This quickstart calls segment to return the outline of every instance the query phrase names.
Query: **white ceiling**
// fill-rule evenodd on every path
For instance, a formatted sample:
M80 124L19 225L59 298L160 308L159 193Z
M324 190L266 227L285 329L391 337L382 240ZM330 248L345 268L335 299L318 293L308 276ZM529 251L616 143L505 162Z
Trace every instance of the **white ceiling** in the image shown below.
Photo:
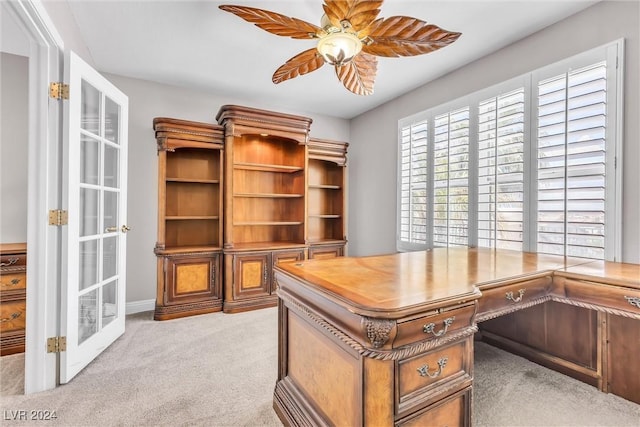
M322 0L258 1L254 0L206 1L105 1L71 0L69 5L80 31L96 65L100 71L246 99L268 99L271 104L291 109L344 118L351 118L563 19L595 3L587 0L513 0L509 1L457 0L440 1L428 0L388 0L382 5L380 17L403 15L419 18L448 30L463 33L457 42L439 51L415 57L380 58L374 95L363 97L348 92L336 78L334 70L327 65L309 74L275 85L271 81L272 74L279 66L298 53L314 46L313 40L296 40L270 34L235 16L217 9L221 3L258 7L301 19L318 25L322 13Z

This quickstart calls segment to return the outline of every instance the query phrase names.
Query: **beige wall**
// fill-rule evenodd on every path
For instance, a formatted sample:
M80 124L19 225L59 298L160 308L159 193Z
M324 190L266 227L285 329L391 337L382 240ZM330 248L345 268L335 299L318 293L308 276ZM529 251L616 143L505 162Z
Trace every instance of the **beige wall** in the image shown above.
M621 38L625 39L624 119L623 190L623 261L640 263L640 138L639 120L640 70L640 2L604 1L522 40L457 70L437 80L389 102L352 120L349 175L350 195L349 246L351 255L365 255L394 252L396 227L397 124L400 119L552 63Z
M0 90L2 94L0 108L0 243L27 242L27 182L28 126L28 58L7 53L0 53Z

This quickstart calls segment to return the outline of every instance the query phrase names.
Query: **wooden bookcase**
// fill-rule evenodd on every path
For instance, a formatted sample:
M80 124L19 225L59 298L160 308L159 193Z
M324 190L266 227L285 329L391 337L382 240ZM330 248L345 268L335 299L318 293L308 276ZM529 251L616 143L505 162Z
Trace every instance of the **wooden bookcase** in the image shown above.
M221 106L216 118L218 125L158 117L153 121L158 147L158 240L155 251L158 257L158 285L155 318L161 320L221 310L232 313L277 305L276 285L273 279L273 268L277 263L299 261L310 258L325 258L345 255L346 235L346 163L347 143L309 137L310 118L232 105Z
M221 106L216 118L225 131L225 145L224 262L225 266L224 312L236 312L277 305L277 298L272 278L272 267L279 262L306 259L306 187L307 143L311 119L302 117L231 105Z
M222 310L221 274L223 211L223 129L217 125L166 118L156 118L153 122L158 147L158 239L155 249L158 260L158 282L155 319L161 320Z
M308 258L326 258L344 255L346 242L346 184L347 180L346 163L347 143L311 138L308 145L308 206L307 235L309 246Z

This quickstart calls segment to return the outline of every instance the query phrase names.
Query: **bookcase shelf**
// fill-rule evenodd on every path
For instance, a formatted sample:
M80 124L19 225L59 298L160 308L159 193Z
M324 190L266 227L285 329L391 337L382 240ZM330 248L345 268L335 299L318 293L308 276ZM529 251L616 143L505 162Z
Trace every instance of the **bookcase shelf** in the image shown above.
M300 194L278 193L236 193L233 197L246 198L299 198L304 197L304 194Z
M290 173L304 170L304 168L299 166L282 165L270 164L248 163L239 162L234 164L235 169L243 170L247 170L267 172L271 172Z

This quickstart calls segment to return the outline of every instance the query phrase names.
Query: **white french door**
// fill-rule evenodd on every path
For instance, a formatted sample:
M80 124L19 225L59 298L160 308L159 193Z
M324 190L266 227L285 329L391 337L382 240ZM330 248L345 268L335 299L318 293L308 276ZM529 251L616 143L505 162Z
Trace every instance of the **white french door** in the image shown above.
M66 337L66 350L60 353L60 383L67 383L125 331L126 252L127 149L128 141L128 97L71 51L65 60L65 80L69 85L69 100L65 109L65 141L64 166L68 219L67 233L63 238L63 248L67 261L62 274L61 335Z

